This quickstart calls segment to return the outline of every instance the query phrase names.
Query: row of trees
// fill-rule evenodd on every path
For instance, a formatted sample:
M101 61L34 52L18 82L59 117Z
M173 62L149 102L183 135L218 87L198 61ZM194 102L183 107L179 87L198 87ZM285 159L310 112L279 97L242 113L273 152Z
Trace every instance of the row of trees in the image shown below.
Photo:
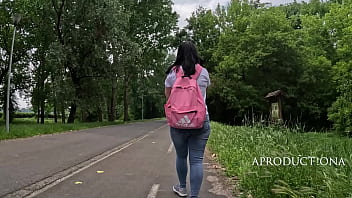
M64 122L73 123L77 117L82 121L94 121L106 119L112 121L120 117L126 120L136 117L140 119L142 106L144 106L145 117L163 117L163 111L160 107L164 101L161 96L164 92L161 88L165 69L170 63L169 51L175 42L173 34L176 30L177 14L172 11L172 4L171 0L52 0L25 0L21 1L3 0L0 4L1 27L0 32L0 63L1 105L6 104L5 83L7 76L11 33L13 29L11 16L15 13L22 14L22 20L18 28L14 53L14 76L11 101L11 107L15 106L15 90L31 98L32 107L38 114L38 122L44 123L44 117L47 112L53 112L56 123L59 117ZM66 111L70 112L67 119Z
M206 60L208 69L212 75L213 86L210 90L208 104L213 119L232 123L241 124L246 117L259 116L267 116L269 112L269 103L263 98L267 93L280 89L285 92L284 107L284 119L293 124L300 123L307 127L317 129L328 128L334 125L336 129L343 132L352 131L352 35L352 1L348 0L326 1L313 0L309 3L295 3L274 7L255 1L244 1L232 0L227 7L219 7L214 11L200 8L189 18L187 28L177 36L193 39L198 45L200 51Z
M255 1L246 1L232 0L226 7L218 6L215 11L199 8L188 20L188 24L182 31L176 28L177 14L173 12L171 0L102 0L98 1L68 0L25 0L21 1L3 0L0 4L1 27L0 32L0 72L1 104L6 104L5 95L12 26L11 15L15 13L21 13L23 18L18 29L14 57L14 76L11 102L14 106L14 91L19 90L32 98L32 106L43 124L46 111L54 112L55 117L71 123L78 117L81 121L112 120L122 117L126 120L142 117L142 106L146 117L163 117L163 86L165 68L173 62L174 56L169 52L183 40L190 39L196 43L211 75L212 84L208 94L208 106L212 119L229 123L242 124L246 117L266 117L269 113L269 103L263 98L267 93L279 89L285 92L284 107L284 119L292 124L300 123L310 128L330 128L333 124L338 131L351 131L352 123L352 85L351 80L352 58L352 0L337 0L325 1L313 0L309 3L295 3L275 7ZM67 110L70 116L65 117Z

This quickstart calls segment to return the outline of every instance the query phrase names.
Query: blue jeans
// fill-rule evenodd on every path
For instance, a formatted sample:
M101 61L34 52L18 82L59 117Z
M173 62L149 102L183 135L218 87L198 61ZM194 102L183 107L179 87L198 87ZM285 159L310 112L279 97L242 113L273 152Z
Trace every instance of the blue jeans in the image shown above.
M170 128L171 139L172 139L176 152L176 169L179 181L181 187L186 188L187 166L187 157L189 152L190 174L190 180L191 198L197 198L199 193L203 178L203 157L205 148L208 138L210 134L210 129L209 118L208 116L204 123L203 128L199 129L182 129Z

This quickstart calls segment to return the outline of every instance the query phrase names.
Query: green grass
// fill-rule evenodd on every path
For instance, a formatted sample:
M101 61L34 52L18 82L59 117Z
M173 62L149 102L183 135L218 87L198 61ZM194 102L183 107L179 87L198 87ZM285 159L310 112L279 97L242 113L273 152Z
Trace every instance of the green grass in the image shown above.
M54 123L52 119L45 120L45 124L37 124L35 119L31 118L23 118L19 119L15 119L14 122L10 126L10 133L6 132L4 120L0 122L0 140L9 139L21 138L30 137L42 134L49 134L83 129L100 127L105 126L112 125L123 124L124 122L120 120L113 122L108 122L106 121L102 122L80 123L75 122L74 124L70 124ZM134 120L130 122L135 122ZM149 120L144 120L147 121Z
M352 138L340 137L330 133L301 133L282 128L266 127L236 127L226 126L218 123L212 122L212 132L209 141L209 148L217 154L219 162L226 168L226 174L230 177L235 176L239 178L240 182L240 190L244 192L243 197L249 196L261 198L290 197L306 197L339 198L352 197L352 170L351 166L352 158ZM286 166L282 165L276 166L267 165L259 166L253 162L255 158L266 157L300 157L298 156L327 157L336 157L341 158L345 161L345 166L340 166L332 165L324 166L315 164L304 166Z

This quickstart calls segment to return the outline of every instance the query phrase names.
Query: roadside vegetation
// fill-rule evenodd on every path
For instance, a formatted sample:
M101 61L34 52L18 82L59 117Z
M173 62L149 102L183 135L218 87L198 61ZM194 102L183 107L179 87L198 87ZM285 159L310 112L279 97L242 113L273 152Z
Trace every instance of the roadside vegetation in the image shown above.
M78 122L73 124L54 123L52 119L46 119L44 124L38 124L34 118L18 118L13 121L13 124L10 125L10 133L6 133L5 127L1 127L0 128L0 140L9 139L19 138L30 137L43 134L51 134L61 132L71 131L89 128L102 127L102 126L113 125L124 123L121 119L113 122L103 121L105 122L98 122L82 123ZM0 123L2 126L6 125L2 120Z
M143 120L133 120L128 122L121 120L110 121L94 122L78 122L70 124L55 123L53 119L45 119L45 124L37 124L36 119L34 118L16 118L10 126L10 133L7 133L4 127L0 127L0 140L20 138L30 137L38 135L49 134L72 131L90 128L94 128L121 124L133 122L140 122ZM142 121L157 120L161 118L155 118L153 119L147 119ZM4 121L0 121L0 125L3 126L5 125Z
M326 198L330 197L339 198L352 197L352 157L351 153L352 149L352 139L339 136L333 133L316 133L312 132L306 133L280 127L254 126L256 127L244 126L233 127L213 122L211 123L212 131L209 141L209 146L211 151L217 154L217 158L222 165L226 170L227 176L239 178L239 185L244 197L272 198L277 197L313 197ZM341 163L325 165L325 161L320 165L316 163L296 166L290 165L286 166L282 164L277 166L264 163L260 164L260 157L295 157L307 157L309 156L316 157L323 158L322 157L343 159L345 166ZM259 163L253 163L256 158Z

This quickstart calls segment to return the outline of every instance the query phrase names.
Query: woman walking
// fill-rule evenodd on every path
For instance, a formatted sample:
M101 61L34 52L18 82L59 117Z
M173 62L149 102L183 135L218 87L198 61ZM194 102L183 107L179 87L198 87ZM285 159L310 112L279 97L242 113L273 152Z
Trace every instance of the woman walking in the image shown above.
M170 133L176 152L176 170L179 180L179 184L174 185L172 188L176 194L182 197L186 197L188 194L186 188L186 179L188 170L187 159L189 154L190 176L190 198L198 198L203 178L203 157L205 148L210 132L209 116L206 108L206 117L202 127L198 129L183 129L170 127ZM197 79L197 83L200 89L202 98L205 105L206 93L206 89L210 84L210 80L208 72L205 68L199 66L199 65L203 66L203 61L199 56L195 45L189 41L181 43L178 49L176 60L173 65L170 66L166 72L167 76L165 82L165 94L167 99L169 98L172 88L175 83L177 76L180 76L179 72L182 72L182 77L190 77L195 74L199 75ZM186 120L181 118L181 124L184 125L189 123L188 117L185 116Z

